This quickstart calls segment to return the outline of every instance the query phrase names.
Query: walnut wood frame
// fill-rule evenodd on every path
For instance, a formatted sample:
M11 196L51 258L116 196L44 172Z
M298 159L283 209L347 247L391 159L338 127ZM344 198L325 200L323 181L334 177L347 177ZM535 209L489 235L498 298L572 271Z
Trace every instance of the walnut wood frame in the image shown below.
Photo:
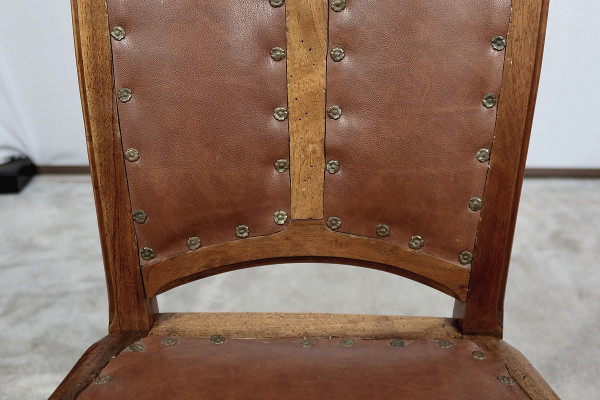
M463 333L502 336L504 298L516 221L537 94L542 61L549 4L549 0L513 0L501 90L498 106L498 114L485 194L485 204L482 211L476 242L467 302L456 301L454 317L459 319Z
M183 254L140 268L137 245L131 213L115 100L110 38L105 0L72 0L73 23L81 94L92 177L96 201L108 290L110 315L109 332L149 331L157 311L155 296L169 289L193 280L234 269L283 262L321 261L357 265L384 270L416 280L456 298L454 317L458 319L463 333L501 336L504 293L511 248L540 71L548 6L548 0L513 0L513 5L494 143L472 270L417 252L409 251L380 240L330 232L325 226L323 219L323 170L312 166L324 164L325 104L328 1L324 0L287 0L288 92L290 115L290 135L292 223L279 234L226 243ZM297 119L292 117L299 112L321 117Z

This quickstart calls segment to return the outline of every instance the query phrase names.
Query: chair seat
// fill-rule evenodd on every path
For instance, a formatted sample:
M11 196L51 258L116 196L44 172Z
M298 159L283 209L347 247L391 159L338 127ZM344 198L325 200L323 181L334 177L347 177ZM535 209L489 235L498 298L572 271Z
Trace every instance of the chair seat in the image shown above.
M501 399L529 399L513 380L504 362L472 341L461 339L442 340L430 339L402 340L379 339L375 340L331 338L306 340L302 338L258 339L225 339L224 343L218 344L220 338L209 338L150 335L130 345L110 361L89 386L80 395L78 399L339 399Z
M366 315L320 314L238 313L184 313L180 314L157 314L151 332L126 332L106 337L89 348L52 396L50 400L95 399L302 399L445 399L510 399L557 400L557 396L522 354L500 339L489 337L466 337L461 334L456 319ZM211 337L219 332L226 341L220 344Z

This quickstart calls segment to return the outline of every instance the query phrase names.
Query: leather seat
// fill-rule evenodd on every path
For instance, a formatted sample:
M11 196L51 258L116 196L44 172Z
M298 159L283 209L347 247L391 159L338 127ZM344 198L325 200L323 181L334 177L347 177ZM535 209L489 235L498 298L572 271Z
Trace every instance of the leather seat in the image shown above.
M104 368L96 379L77 399L85 399L291 399L473 399L528 399L511 377L503 359L472 341L461 339L445 340L425 339L409 340L326 338L308 340L301 338L225 339L225 343L217 344L223 337L208 338L150 335L128 346Z
M455 320L444 318L325 314L221 313L194 313L190 314L159 314L150 332L125 333L107 336L88 350L51 399L293 399L524 399L545 400L558 398L524 356L501 339L489 337L470 337L463 335Z

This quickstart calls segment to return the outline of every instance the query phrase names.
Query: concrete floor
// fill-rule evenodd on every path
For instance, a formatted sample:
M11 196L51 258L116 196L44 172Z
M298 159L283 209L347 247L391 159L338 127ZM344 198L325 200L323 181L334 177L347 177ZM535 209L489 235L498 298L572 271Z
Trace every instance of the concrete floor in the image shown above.
M43 399L48 397L89 345L106 334L107 300L90 178L86 176L40 176L20 196L0 195L0 392L0 399ZM505 339L524 353L563 399L600 399L600 348L597 337L600 330L600 180L527 180L524 187L507 290L505 326ZM175 289L159 297L160 311L244 311L323 312L450 316L454 301L437 291L396 276L372 270L334 265L297 264L249 269L213 277Z

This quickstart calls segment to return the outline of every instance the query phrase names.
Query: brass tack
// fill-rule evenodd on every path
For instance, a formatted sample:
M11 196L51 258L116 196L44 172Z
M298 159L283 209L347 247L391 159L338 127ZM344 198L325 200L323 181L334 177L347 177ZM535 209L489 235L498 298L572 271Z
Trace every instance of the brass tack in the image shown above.
M406 346L405 342L403 340L399 339L395 339L391 341L390 344L393 348L401 348Z
M129 101L132 97L132 91L131 89L126 87L123 87L118 90L118 100L124 103Z
M134 221L135 222L139 224L143 224L145 223L147 219L147 215L145 211L143 210L137 210L133 212L132 217Z
M286 222L288 218L287 213L284 211L279 211L275 212L273 217L274 221L277 225L284 225Z
M332 119L335 120L339 119L342 115L342 110L339 106L335 105L328 107L327 115Z
M114 26L116 27L113 27L110 33L113 38L118 41L120 41L125 38L126 34L125 30L123 27L119 26Z
M346 0L332 0L331 3L331 7L334 11L339 12L345 9L346 5Z
M327 165L327 171L331 174L335 174L340 171L340 165L339 161L335 160L330 160Z
M437 344L438 344L439 347L446 349L453 347L453 343L449 341L445 340L438 340Z
M470 210L474 212L479 211L482 209L482 199L478 197L472 197L469 201L469 206Z
M484 107L489 108L493 108L497 103L497 99L494 94L493 94L490 93L485 95L482 101Z
M514 385L515 383L513 379L509 376L505 375L499 375L497 379L501 382L507 385Z
M329 217L327 221L327 225L330 229L335 230L340 228L342 224L341 220L339 217L333 216L331 217Z
M275 119L279 121L283 121L287 119L289 114L288 109L285 107L276 107L273 114Z
M202 245L202 243L199 237L190 237L187 241L186 243L189 249L191 250L195 250L199 249Z
M284 59L286 55L285 49L281 48L283 47L276 46L275 48L274 46L270 53L271 58L276 61L280 61Z
M352 347L355 345L355 341L351 339L345 338L341 340L340 345L343 347Z
M275 169L280 173L286 172L289 168L289 164L288 160L284 159L280 159L275 162Z
M473 260L473 255L471 252L467 251L464 251L459 254L459 260L461 264L465 265L471 263Z
M313 341L308 339L305 339L300 342L300 347L304 348L308 348L313 346L314 342Z
M490 157L490 150L486 148L480 148L476 153L476 158L479 162L483 163L489 161Z
M134 162L140 159L140 154L138 150L134 148L129 148L124 154L126 159L131 162Z
M224 336L220 335L213 335L211 338L211 343L217 345L219 345L225 343L226 339Z
M168 337L164 339L163 338L162 343L166 346L172 346L178 344L178 339L174 337Z
M390 235L390 228L388 225L384 224L381 224L376 227L376 234L380 237L386 237Z
M333 61L338 62L342 60L345 56L345 54L344 50L340 47L335 47L331 50L330 55L333 60Z
M477 360L484 360L487 358L485 354L483 352L479 351L473 351L472 353L472 357Z
M101 375L95 378L95 383L98 384L105 384L111 382L112 378L109 374L103 374L105 375Z
M497 36L492 39L492 48L498 51L501 51L505 49L507 44L507 39L502 36Z
M284 0L270 0L270 2L271 6L276 7L280 7L284 4Z
M144 247L141 252L141 256L144 260L148 261L154 259L155 257L155 252L152 248L148 247Z
M140 343L135 343L128 346L128 350L132 352L140 352L144 350L144 345Z
M248 237L250 232L249 227L245 225L238 225L240 226L236 227L235 232L236 236L243 239Z
M409 247L414 250L418 250L424 246L424 239L420 236L413 236L410 241L409 243Z

